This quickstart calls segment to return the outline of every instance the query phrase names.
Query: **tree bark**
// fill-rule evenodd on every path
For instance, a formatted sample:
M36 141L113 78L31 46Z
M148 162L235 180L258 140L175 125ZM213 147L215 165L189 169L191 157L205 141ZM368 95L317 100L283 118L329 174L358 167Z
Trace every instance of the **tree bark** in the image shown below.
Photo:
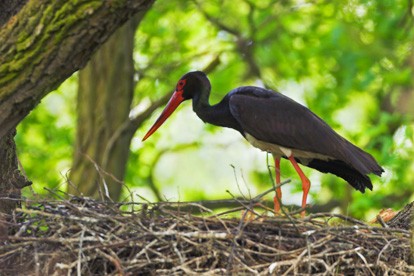
M14 137L17 132L13 129L0 139L0 215L0 238L6 236L7 236L7 223L8 217L19 203L19 201L21 194L20 190L24 187L32 183L19 173L18 162L16 154L16 149L14 141Z
M128 132L124 132L113 141L113 135L124 122L128 121L134 90L134 63L133 56L135 31L144 14L140 13L119 29L93 57L85 68L79 73L79 85L77 105L78 114L77 133L73 166L70 175L70 184L68 190L70 194L82 195L102 199L104 195L108 194L112 200L117 201L120 196L129 154L129 148L132 135Z
M11 17L15 15L27 1L28 0L3 0L1 1L0 2L0 26L1 26L8 21Z
M137 0L133 1L123 0L104 0L100 1L84 0L59 1L51 0L31 0L13 17L0 30L0 139L13 128L36 106L45 95L56 87L74 72L83 67L97 48L102 45L113 32L134 14L148 10L155 0Z

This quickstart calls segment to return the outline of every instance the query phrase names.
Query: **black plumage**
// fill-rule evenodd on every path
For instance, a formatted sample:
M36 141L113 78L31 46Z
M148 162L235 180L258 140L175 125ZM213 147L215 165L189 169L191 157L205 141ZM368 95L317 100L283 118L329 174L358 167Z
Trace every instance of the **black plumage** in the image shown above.
M271 152L277 161L281 158L289 159L293 165L297 162L324 173L331 173L344 179L357 190L364 192L365 188L372 189L372 184L368 174L372 173L380 176L383 170L371 155L360 149L338 134L320 118L306 107L277 92L259 87L247 86L237 88L228 93L218 104L211 106L209 100L211 86L207 76L202 72L196 71L185 74L178 82L175 93L167 106L157 121L149 131L143 140L147 139L168 117L180 103L188 99L192 99L194 111L203 121L214 125L236 129L253 145L265 151ZM306 185L310 186L310 182L296 164L295 168L301 177L304 189ZM306 202L307 191L304 191L304 202ZM277 164L275 169L279 169Z
M229 93L229 107L232 114L241 126L243 130L259 140L289 148L320 154L326 156L327 160L323 160L317 157L305 158L297 158L299 162L306 166L316 169L324 173L332 173L346 180L355 188L364 193L365 188L372 189L371 181L366 175L370 173L380 175L383 171L372 156L355 146L337 133L321 119L307 108L279 93L256 87L240 87Z

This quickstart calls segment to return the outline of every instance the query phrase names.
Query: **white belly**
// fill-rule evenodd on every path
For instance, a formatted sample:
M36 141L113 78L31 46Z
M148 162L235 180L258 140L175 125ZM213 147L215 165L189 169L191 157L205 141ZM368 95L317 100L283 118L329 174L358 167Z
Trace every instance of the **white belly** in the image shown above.
M316 153L300 150L288 148L275 144L270 143L259 140L255 138L251 135L245 132L245 137L249 143L255 147L267 152L271 153L275 158L279 158L283 156L289 157L293 154L294 157L300 159L301 163L305 165L309 163L312 159L331 160L335 158L333 158L322 154Z

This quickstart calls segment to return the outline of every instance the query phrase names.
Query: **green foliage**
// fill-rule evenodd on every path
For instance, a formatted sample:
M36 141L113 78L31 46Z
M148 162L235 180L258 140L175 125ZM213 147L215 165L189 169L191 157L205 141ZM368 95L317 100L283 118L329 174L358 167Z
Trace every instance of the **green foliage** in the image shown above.
M408 1L368 0L305 2L301 1L217 1L183 1L174 0L156 2L137 30L135 55L137 80L134 102L140 111L152 101L173 90L179 77L187 71L205 68L215 57L220 57L220 65L209 75L213 89L211 101L217 103L225 93L238 86L262 84L285 94L303 103L323 118L340 133L362 148L373 154L386 171L383 178L372 177L375 191L362 194L352 191L352 199L347 209L350 214L358 216L371 215L368 211L388 207L401 207L409 198L413 191L413 122L406 115L397 113L398 107L395 99L408 88L412 90L412 43L413 39L412 16ZM143 144L140 139L159 113L150 118L140 129L132 142L129 166L125 182L138 194L154 199L154 193L147 191L149 186L162 197L175 200L196 200L216 196L227 197L226 189L238 194L230 164L235 165L239 186L251 187L253 193L271 186L264 154L250 148L237 133L202 124L191 112L189 103L176 114L150 139ZM64 118L73 122L73 95L66 92L68 86L64 86L50 96L69 100L59 114L50 112L48 98L21 124L17 139L20 157L29 177L46 186L52 186L62 182L62 177L56 172L69 168L74 125L58 123ZM327 202L331 197L346 201L347 185L338 178L307 170L315 189L311 189L314 201ZM284 188L298 191L300 187L298 178L290 166L282 162L283 178L292 178L292 183ZM390 100L396 106L395 111L385 107ZM383 200L391 195L400 195L399 200ZM224 180L218 179L221 174L229 176Z
M15 139L17 145L18 157L29 179L33 181L33 189L38 193L45 193L43 187L64 189L66 182L66 175L72 164L74 134L75 130L75 114L74 97L76 96L77 80L76 76L70 78L56 91L47 96L37 108L19 125ZM23 191L30 195L28 190Z

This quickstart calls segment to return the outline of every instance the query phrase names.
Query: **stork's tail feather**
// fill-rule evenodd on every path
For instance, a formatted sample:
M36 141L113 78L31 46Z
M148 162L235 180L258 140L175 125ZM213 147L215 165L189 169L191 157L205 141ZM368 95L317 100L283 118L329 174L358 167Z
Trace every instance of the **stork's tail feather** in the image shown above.
M346 160L348 164L352 164L353 167L347 166L358 171L363 175L368 175L366 174L372 173L376 175L381 176L382 172L384 172L383 168L381 167L371 155L357 147L351 144L350 143L351 147L347 146L347 152L345 153L346 159L342 159L345 161Z
M342 161L336 160L332 160L326 161L317 159L313 159L312 161L307 164L307 166L315 169L324 173L331 173L346 180L347 182L357 190L361 191L363 193L365 192L365 188L372 190L373 187L370 178L366 175L362 174L357 170L351 167ZM382 168L381 171L373 171L371 172L377 175L380 175L382 171Z

